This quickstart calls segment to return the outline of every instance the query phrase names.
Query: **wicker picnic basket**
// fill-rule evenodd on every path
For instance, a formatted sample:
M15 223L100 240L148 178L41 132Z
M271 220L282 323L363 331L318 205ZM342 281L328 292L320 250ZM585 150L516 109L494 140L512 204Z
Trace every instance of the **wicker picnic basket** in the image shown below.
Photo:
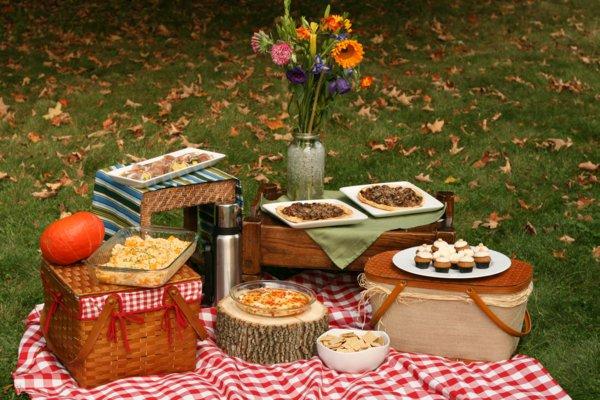
M201 298L202 283L199 276L188 266L183 266L163 288L146 289L98 283L89 275L85 265L57 266L42 261L41 276L44 288L45 303L41 321L42 330L49 348L69 371L80 386L88 388L124 377L187 371L195 369L197 338L205 339L206 333L198 318Z
M498 275L479 279L449 280L423 277L406 273L393 265L392 258L396 252L388 251L373 257L366 263L364 273L360 278L360 284L364 289L363 298L368 299L373 308L372 325L387 332L391 340L391 345L399 351L429 354L464 360L498 361L510 358L516 349L520 338L528 334L531 329L531 320L526 308L528 299L533 289L531 265L513 258L510 269Z

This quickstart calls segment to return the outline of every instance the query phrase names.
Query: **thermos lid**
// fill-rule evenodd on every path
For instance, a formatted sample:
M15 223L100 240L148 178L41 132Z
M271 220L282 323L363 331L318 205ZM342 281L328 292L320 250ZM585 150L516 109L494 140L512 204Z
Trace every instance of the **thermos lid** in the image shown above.
M238 228L238 221L240 210L239 204L228 204L216 205L216 213L217 219L216 223L217 227L222 228Z

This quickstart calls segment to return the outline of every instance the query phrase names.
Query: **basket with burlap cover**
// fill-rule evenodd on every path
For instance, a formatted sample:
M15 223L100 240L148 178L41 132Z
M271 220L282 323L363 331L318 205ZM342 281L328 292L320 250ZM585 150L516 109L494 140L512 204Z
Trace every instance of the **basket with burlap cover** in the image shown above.
M516 349L520 338L528 334L531 329L531 320L526 308L528 299L533 289L531 265L515 259L511 260L511 267L503 273L489 277L473 279L449 280L417 276L401 270L393 264L392 259L397 251L388 251L373 257L366 263L364 273L359 277L361 286L365 289L363 296L371 303L373 310L371 324L378 329L386 331L390 337L392 347L404 352L423 353L464 360L498 361L510 358Z
M41 272L45 301L41 319L42 332L50 349L69 371L81 387L92 387L124 377L189 371L195 368L197 338L205 339L206 333L198 317L200 307L202 284L199 276L185 264L164 287L149 289L98 283L92 278L83 264L58 266L42 261Z

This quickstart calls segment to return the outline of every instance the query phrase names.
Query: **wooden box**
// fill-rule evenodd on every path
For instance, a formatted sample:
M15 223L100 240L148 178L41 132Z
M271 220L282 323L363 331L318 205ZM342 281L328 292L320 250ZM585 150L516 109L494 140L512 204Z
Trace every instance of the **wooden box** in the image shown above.
M310 237L304 230L291 228L261 212L260 203L263 197L269 200L274 200L286 193L274 185L262 185L251 207L250 214L243 222L242 245L243 249L242 264L243 280L260 279L262 267L298 268L307 269L321 269L335 271L340 271L322 249ZM393 250L398 250L426 243L433 243L438 237L450 242L455 242L455 232L453 227L454 205L454 196L452 192L437 192L436 197L446 205L446 210L440 222L405 230L395 230L384 233L362 254L343 270L346 271L359 271L363 270L364 263L371 257L384 251Z

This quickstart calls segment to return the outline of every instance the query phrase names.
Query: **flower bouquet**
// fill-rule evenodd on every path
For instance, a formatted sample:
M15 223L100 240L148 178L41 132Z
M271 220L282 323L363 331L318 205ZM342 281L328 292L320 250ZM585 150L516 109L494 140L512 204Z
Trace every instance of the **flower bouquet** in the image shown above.
M269 54L273 62L284 69L292 96L287 111L294 119L296 126L293 142L288 149L288 197L294 200L317 198L322 197L325 153L324 148L320 142L318 134L323 123L328 117L333 103L338 97L351 91L370 86L374 80L370 77L361 77L358 67L363 58L363 47L358 41L351 39L352 25L346 15L331 15L329 4L319 22L309 21L303 17L296 23L289 13L291 0L284 0L284 15L276 22L276 38L262 31L254 33L251 39L252 48L255 53Z

